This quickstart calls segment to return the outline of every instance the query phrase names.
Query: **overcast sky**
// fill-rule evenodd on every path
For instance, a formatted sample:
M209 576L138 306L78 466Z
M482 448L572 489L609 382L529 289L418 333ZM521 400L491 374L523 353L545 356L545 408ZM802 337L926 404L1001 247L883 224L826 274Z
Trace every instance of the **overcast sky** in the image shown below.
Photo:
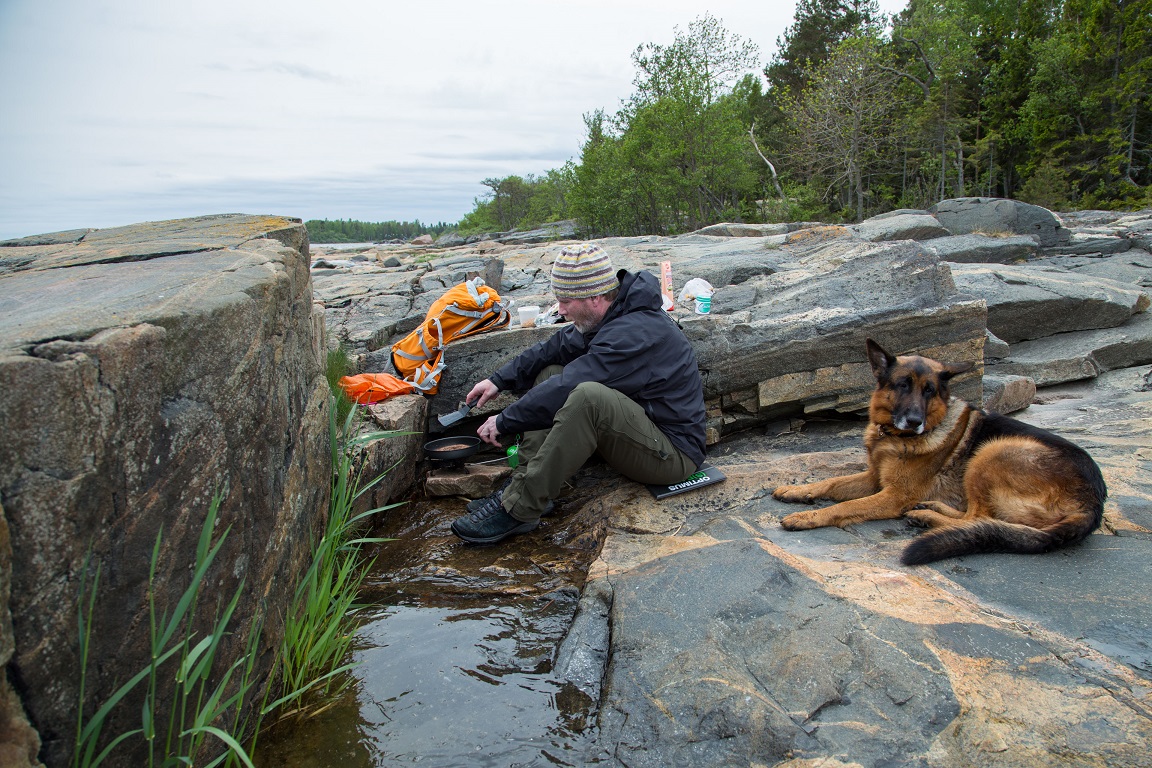
M101 227L214 213L237 212L333 219L455 221L472 209L485 177L546 172L578 157L584 135L583 114L599 108L613 113L633 91L632 50L647 42L665 44L706 11L722 21L728 30L758 44L763 65L794 14L795 0L580 0L573 2L305 0L0 0L0 239L84 227ZM882 10L899 11L907 0L881 0Z

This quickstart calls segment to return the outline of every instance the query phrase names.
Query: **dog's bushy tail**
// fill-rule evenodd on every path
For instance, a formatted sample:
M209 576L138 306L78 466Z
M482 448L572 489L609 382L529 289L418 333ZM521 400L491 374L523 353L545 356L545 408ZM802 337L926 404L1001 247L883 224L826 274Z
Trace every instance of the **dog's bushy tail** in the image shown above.
M1078 515L1043 530L993 519L983 519L966 522L960 525L930 531L913 540L902 553L901 562L905 565L920 565L947 558L982 553L1038 554L1078 541L1088 535L1098 524L1098 519L1093 521L1091 515Z

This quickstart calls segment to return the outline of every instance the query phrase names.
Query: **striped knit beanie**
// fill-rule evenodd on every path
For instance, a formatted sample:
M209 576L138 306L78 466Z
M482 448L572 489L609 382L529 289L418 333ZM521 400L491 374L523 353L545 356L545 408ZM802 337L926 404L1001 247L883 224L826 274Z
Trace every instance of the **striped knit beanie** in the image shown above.
M552 290L557 299L576 299L593 297L609 292L619 286L618 278L607 253L597 245L590 243L582 243L563 248L554 263L551 276Z

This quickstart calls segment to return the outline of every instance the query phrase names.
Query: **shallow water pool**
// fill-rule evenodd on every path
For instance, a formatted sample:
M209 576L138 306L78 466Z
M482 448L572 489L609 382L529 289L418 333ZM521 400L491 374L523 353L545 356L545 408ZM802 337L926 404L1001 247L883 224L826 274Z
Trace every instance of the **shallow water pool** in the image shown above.
M448 523L463 511L462 500L417 502L374 533L398 539L381 545L363 596L370 607L363 610L351 661L359 662L346 695L315 715L287 718L262 733L255 758L258 768L373 768L398 765L491 767L581 765L584 745L593 735L593 703L583 692L551 677L552 659L572 620L589 553L555 543L568 538L564 520L550 519L539 530L497 548L463 546L448 530Z

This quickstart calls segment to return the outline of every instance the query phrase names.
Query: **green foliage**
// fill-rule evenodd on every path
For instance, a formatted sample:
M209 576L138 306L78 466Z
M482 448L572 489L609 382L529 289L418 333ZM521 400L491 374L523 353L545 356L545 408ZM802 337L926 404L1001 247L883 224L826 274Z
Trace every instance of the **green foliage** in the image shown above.
M325 376L328 385L334 399L334 409L338 423L343 423L354 404L344 393L338 384L340 379L352 373L352 361L345 346L342 344L336 348L329 350L326 357Z
M476 208L462 218L458 225L458 232L463 235L502 231L501 225L495 214L492 201L478 198L474 201Z
M578 161L564 166L564 193L551 196L590 235L674 234L723 220L778 219L796 209L817 220L855 219L897 207L925 208L945 198L974 195L1045 200L1062 206L1131 207L1148 198L1152 177L1152 0L914 0L888 24L874 0L801 0L762 81L747 71L757 66L754 47L727 32L719 21L705 14L667 45L644 44L634 51L635 91L614 115L599 109L584 114L586 137ZM472 231L504 229L540 219L555 207L532 208L532 176L485 180L493 190L465 220ZM797 202L794 190L818 193Z
M765 70L765 76L776 92L786 91L796 94L806 90L811 69L827 61L832 51L845 39L876 31L880 16L876 0L848 3L838 0L798 0L793 23L779 40L777 53Z
M398 432L375 432L353 436L359 424L355 407L339 422L334 408L329 411L330 442L334 469L328 515L323 535L313 547L312 563L298 586L286 618L285 631L279 657L284 695L265 708L265 712L291 706L299 712L306 693L311 701L324 702L337 695L349 684L349 678L344 673L356 665L346 661L355 630L356 596L372 562L361 553L363 545L386 540L357 536L366 518L378 512L400 506L393 504L356 513L356 501L381 481L387 472L363 483L362 466L356 466L355 447Z
M1028 97L1021 111L1021 128L1033 152L1029 160L1033 169L1051 160L1066 169L1076 195L1118 200L1129 198L1136 187L1147 187L1152 181L1152 49L1152 0L1066 0L1053 37L1035 42L1032 52L1036 60Z
M707 14L691 24L686 32L678 30L672 45L649 44L634 51L636 93L612 119L599 110L584 116L588 133L571 193L572 208L584 226L595 234L670 234L691 230L722 219L740 220L744 210L751 210L762 186L760 164L746 135L749 103L746 93L735 94L735 87L756 64L756 46L730 33L714 18Z
M241 595L242 585L222 612L218 610L211 631L197 640L194 628L198 605L206 584L207 574L227 536L228 528L213 545L211 540L221 499L218 494L212 501L201 531L192 579L170 615L157 616L154 591L162 534L158 534L152 554L148 591L150 618L151 663L122 685L90 717L85 717L85 690L89 660L90 635L100 572L98 568L89 591L85 577L80 584L78 621L81 656L80 701L72 762L73 768L95 768L107 760L122 743L129 747L143 740L148 765L194 764L209 736L220 741L227 752L211 764L215 765L228 758L252 768L252 762L230 726L235 725L253 684L251 674L259 629L253 628L246 652L221 674L213 685L210 681L217 654ZM144 688L140 728L105 737L104 727L112 713L142 684ZM170 699L164 699L165 681L174 680ZM83 572L86 577L90 563L86 561ZM225 722L231 713L234 722Z
M398 239L409 240L426 233L436 235L453 228L453 225L443 222L425 225L418 220L411 222L388 221L375 223L350 220L310 220L305 223L310 242L331 244L373 242Z
M151 662L121 686L92 713L86 699L90 642L100 576L98 567L89 587L90 562L85 561L78 599L78 618L81 672L72 768L95 768L111 758L122 763L120 753L143 740L148 766L192 765L204 754L208 738L218 740L225 751L207 765L253 766L248 752L254 751L263 718L272 712L304 711L304 701L324 703L350 683L345 673L356 665L346 662L355 626L356 596L372 562L361 554L362 546L385 540L358 536L366 517L399 505L395 504L357 512L357 501L384 478L386 472L365 482L355 459L357 446L400 433L375 431L352 436L361 422L354 406L339 422L334 408L329 409L329 431L334 471L325 533L314 545L310 567L298 585L286 617L285 633L271 678L279 678L280 697L255 706L247 698L254 688L253 671L260 650L261 620L253 621L243 653L229 666L212 677L222 640L226 637L243 589L242 584L222 611L219 604L209 633L199 638L194 630L202 597L212 588L208 574L231 529L212 540L222 496L214 497L202 527L191 580L170 614L157 615L154 588L163 533L158 534L152 555L147 596L150 610ZM140 727L116 735L103 732L112 714L142 696ZM341 369L339 353L329 356L329 371ZM239 741L249 732L255 732L247 749ZM173 682L169 699L164 698L168 680ZM255 722L243 714L254 706Z
M492 191L484 197L475 201L476 207L459 222L458 231L463 234L534 229L545 223L569 218L569 193L575 182L575 165L570 161L559 169L549 170L542 178L530 174L525 177L513 176L485 179L482 183Z
M1047 208L1054 211L1069 210L1074 206L1071 201L1072 191L1067 172L1050 160L1041 164L1023 185L1018 195L1020 200Z
M864 219L867 180L882 172L890 154L892 135L888 129L893 119L895 82L886 71L889 61L879 40L868 37L851 37L839 44L828 61L814 68L806 75L810 86L795 100L785 101L790 127L790 157L797 166L806 170L809 179L821 183L832 210L845 209L857 221Z

